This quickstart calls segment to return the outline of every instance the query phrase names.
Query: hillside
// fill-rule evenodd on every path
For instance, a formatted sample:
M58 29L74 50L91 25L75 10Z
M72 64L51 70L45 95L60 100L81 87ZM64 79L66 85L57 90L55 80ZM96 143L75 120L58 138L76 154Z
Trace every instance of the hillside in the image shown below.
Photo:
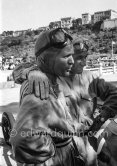
M112 41L114 41L117 43L117 28L112 29L108 30L101 31L100 28L100 23L97 24L92 26L93 25L90 25L80 26L76 29L71 28L70 30L67 29L72 36L74 37L78 36L80 38L78 39L83 39L88 44L90 49L89 52L90 54L99 53L106 53L110 54L112 49ZM32 30L34 31L27 32L25 35L21 35L17 37L7 36L5 37L1 36L0 47L0 55L1 55L6 58L12 56L16 58L19 57L17 58L22 57L20 58L34 56L34 45L38 35L41 32L37 30L36 31ZM116 54L117 54L117 44L114 45L113 46L113 53Z

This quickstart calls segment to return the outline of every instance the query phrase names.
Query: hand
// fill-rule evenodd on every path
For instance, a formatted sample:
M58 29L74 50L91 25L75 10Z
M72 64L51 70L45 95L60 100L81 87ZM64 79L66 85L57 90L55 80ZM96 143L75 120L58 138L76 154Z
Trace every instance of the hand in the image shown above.
M93 124L90 128L90 130L94 132L94 131L98 131L104 123L104 122L110 118L113 118L115 115L114 111L109 109L110 108L106 108L105 106L105 109L103 108L100 113L94 120Z
M79 132L77 133L87 130L87 127L82 123L76 123L75 126L75 131ZM74 123L75 123L75 122L74 121Z
M36 64L31 65L33 64L30 63L28 62L21 65L23 66L20 66L22 67L18 66L22 69L18 70L21 71L22 75L22 77L21 75L22 79L26 80L30 71L36 70L37 67Z
M105 121L110 118L113 118L115 115L114 111L110 109L105 107L105 108L102 109L100 113L101 120L104 119L104 121Z
M103 119L100 115L95 118L93 123L89 130L93 132L97 132L101 127L105 121L104 117Z
M80 113L79 118L79 123L83 123L84 125L88 127L89 125L90 127L93 123L93 120L87 116L86 116L82 113L84 112Z
M50 87L49 84L49 80L47 76L42 72L38 70L33 70L35 71L30 71L29 76L28 74L29 86L29 91L30 93L34 93L36 97L40 97L40 99L47 99L49 96L49 91Z
M84 116L81 121L85 126L91 126L93 124L93 120L86 116Z
M25 80L27 77L30 71L30 68L27 68L23 70L22 74L22 78Z

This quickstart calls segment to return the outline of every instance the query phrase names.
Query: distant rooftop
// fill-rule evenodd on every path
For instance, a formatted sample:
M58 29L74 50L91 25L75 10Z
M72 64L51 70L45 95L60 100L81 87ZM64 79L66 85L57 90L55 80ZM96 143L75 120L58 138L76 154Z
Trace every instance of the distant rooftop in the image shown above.
M95 14L102 13L108 11L112 11L116 13L117 13L117 11L110 9L108 9L108 10L95 12Z
M86 15L90 13L84 13L81 15Z
M61 20L70 19L72 18L70 17L64 17L66 18L61 18Z

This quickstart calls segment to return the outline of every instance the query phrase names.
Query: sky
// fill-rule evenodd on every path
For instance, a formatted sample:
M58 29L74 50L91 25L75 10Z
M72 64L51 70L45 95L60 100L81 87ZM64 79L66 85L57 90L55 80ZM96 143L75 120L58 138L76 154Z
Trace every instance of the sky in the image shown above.
M4 31L10 31L10 30L14 31L18 30L35 29L40 28L38 27L48 26L50 22L57 21L58 21L62 18L67 17L81 18L82 13L87 13L94 14L94 12L107 10L110 9L117 11L117 0L0 0L0 33Z

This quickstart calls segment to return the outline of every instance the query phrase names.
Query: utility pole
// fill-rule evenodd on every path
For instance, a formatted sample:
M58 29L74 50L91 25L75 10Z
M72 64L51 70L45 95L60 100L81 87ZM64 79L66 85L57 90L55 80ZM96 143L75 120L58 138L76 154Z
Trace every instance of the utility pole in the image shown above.
M115 43L116 42L112 41L112 59L113 57L113 46Z
M113 59L113 40L112 43L112 56L111 56Z

